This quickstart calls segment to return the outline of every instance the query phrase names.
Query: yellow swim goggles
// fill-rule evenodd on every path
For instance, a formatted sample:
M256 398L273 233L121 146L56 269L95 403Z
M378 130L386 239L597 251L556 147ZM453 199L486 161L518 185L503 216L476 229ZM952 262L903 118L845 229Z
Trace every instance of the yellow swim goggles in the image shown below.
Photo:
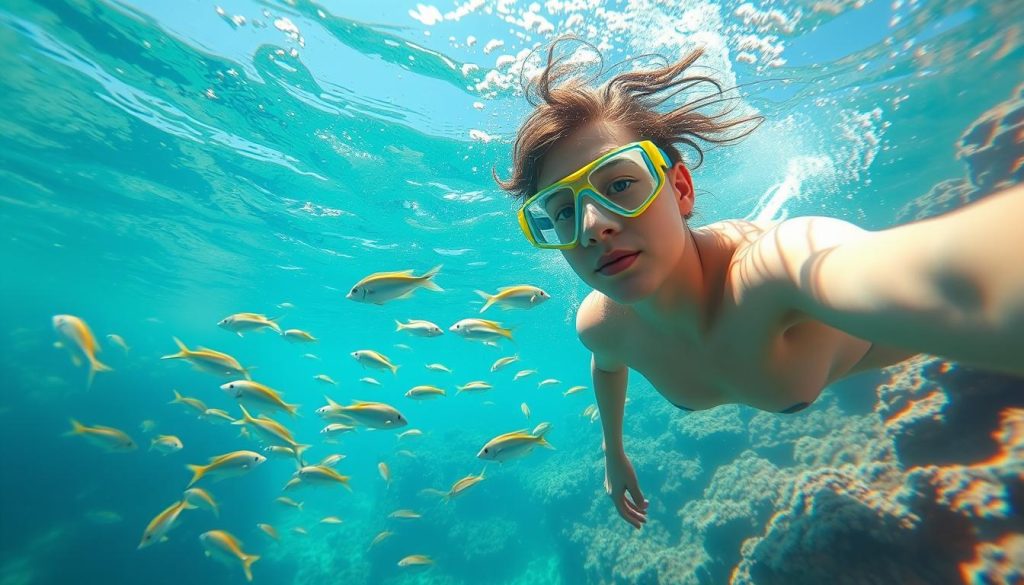
M624 217L636 217L643 213L655 199L665 183L665 170L670 166L669 157L651 141L645 140L626 145L602 156L573 173L528 198L518 213L520 228L533 246L545 249L570 249L578 246L582 225L582 215L579 211L583 196L587 196L608 210Z

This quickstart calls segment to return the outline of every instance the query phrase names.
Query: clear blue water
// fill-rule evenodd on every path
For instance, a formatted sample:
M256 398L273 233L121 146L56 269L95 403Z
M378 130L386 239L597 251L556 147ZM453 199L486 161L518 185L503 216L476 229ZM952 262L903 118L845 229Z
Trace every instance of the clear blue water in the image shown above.
M732 217L830 215L876 229L914 218L900 211L944 180L964 181L969 172L955 145L967 128L994 106L1012 104L1023 70L1019 2L837 2L832 12L798 1L757 4L757 10L777 9L791 26L757 25L738 2L528 4L486 2L456 19L456 4L437 5L440 21L414 2L225 1L221 15L208 1L7 1L0 5L0 263L0 454L0 584L243 582L241 570L205 559L197 535L214 527L232 531L259 560L252 568L259 583L438 583L725 582L740 559L740 542L763 534L772 506L745 522L725 518L726 532L688 545L689 501L708 501L714 473L749 447L780 468L796 465L784 452L801 434L796 422L778 421L718 440L722 422L747 425L761 414L745 407L687 416L671 408L638 376L631 386L625 433L648 496L657 503L644 533L632 534L603 494L600 426L580 415L594 401L591 390L562 397L569 385L589 385L589 358L574 336L572 317L586 290L560 258L532 249L518 233L511 203L490 178L492 169L507 177L515 129L529 110L503 60L565 31L605 45L607 62L651 51L672 55L701 42L726 86L764 80L742 102L766 115L767 123L739 146L711 150L697 173L699 224ZM303 513L273 503L294 469L288 461L271 460L249 475L207 485L222 506L221 517L189 510L166 544L135 550L148 520L180 496L191 463L254 444L168 403L174 389L235 413L217 378L158 357L176 351L171 337L231 353L302 409L291 427L316 459L335 451L347 454L338 469L352 477L352 493L330 489L305 493ZM515 329L516 342L497 349L454 337L419 339L394 332L394 319L428 319L446 327L481 307L474 291L521 283L542 286L554 299L532 310L493 314ZM317 409L326 393L340 401L379 400L395 404L424 435L396 441L393 432L359 431L334 446L320 444ZM448 505L424 494L486 467L475 455L489 437L550 420L555 451L540 450L512 465L487 464L487 479ZM420 290L412 299L377 307L344 299L352 283L374 271L430 268L438 263L443 294ZM86 374L55 347L50 317L63 312L84 318L101 341L101 358L113 368L86 390ZM827 391L812 435L823 436L872 410L875 378L851 381L843 402ZM293 345L272 334L232 335L215 323L242 310L282 316L282 327L307 329L321 340L317 345ZM111 455L64 434L71 418L126 430L144 449ZM146 451L143 419L184 440L184 450L165 457ZM375 348L402 365L396 376L363 370L348 353ZM447 387L447 399L417 404L401 395L415 384ZM486 378L496 387L486 394L453 396L455 384ZM436 561L427 571L396 567L397 559L418 552ZM494 375L488 371L495 358L518 353L522 361ZM782 50L773 56L741 47L750 36ZM387 518L395 508L415 508L424 518L407 522ZM780 432L783 449L762 446L758 432ZM256 529L258 521L273 524L283 536L277 543ZM395 535L368 552L370 540L385 528ZM669 451L655 438L685 430ZM126 338L130 353L106 342L110 332ZM393 472L389 488L377 474L380 460ZM447 364L452 375L425 370L430 361ZM525 367L539 373L514 383L512 374ZM322 372L340 383L330 388L312 379ZM344 518L338 527L317 523L326 514ZM366 374L382 380L380 388L358 382ZM542 16L550 28L523 19L525 14ZM555 387L537 388L543 377L561 380ZM679 472L697 458L700 473Z

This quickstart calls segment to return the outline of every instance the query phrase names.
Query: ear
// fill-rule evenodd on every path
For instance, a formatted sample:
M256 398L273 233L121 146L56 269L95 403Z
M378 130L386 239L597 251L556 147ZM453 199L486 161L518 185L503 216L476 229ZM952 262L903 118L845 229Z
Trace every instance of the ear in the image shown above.
M682 162L678 162L666 171L666 181L672 186L676 196L679 209L682 216L688 218L693 211L695 195L690 172Z

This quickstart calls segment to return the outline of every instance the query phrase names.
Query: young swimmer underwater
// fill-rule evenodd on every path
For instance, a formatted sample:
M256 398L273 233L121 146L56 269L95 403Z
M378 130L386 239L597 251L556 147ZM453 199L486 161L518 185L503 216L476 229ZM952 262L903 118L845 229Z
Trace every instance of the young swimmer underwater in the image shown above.
M606 488L622 518L639 529L646 520L647 504L621 440L628 369L641 373L668 400L683 410L701 410L735 402L778 413L794 413L811 405L827 385L855 373L891 365L922 352L986 369L1024 375L1024 229L1024 189L1017 186L945 215L880 231L867 231L845 221L823 217L798 217L779 222L722 221L695 229L688 224L696 202L691 172L675 145L684 143L704 159L695 139L722 145L736 139L726 132L762 121L759 117L727 118L729 112L704 115L697 109L724 99L717 82L686 72L702 53L698 50L663 68L621 73L597 89L571 75L574 70L557 59L552 44L544 71L526 87L534 109L517 133L511 177L498 183L523 201L518 218L525 237L536 247L560 251L578 276L593 289L576 312L579 339L592 353L592 375L605 437ZM701 82L712 83L719 92L663 113L656 108L666 99Z

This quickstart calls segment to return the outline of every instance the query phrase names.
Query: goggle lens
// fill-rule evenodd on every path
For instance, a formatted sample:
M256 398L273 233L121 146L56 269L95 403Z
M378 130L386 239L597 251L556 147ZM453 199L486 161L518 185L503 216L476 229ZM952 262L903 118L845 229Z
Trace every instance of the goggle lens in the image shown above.
M655 195L659 187L659 180L654 164L643 149L638 146L623 151L609 158L593 169L571 188L566 186L547 192L531 201L525 208L527 223L533 236L540 245L566 245L576 240L578 223L577 193L585 194L609 210L620 215L629 216L645 206Z

